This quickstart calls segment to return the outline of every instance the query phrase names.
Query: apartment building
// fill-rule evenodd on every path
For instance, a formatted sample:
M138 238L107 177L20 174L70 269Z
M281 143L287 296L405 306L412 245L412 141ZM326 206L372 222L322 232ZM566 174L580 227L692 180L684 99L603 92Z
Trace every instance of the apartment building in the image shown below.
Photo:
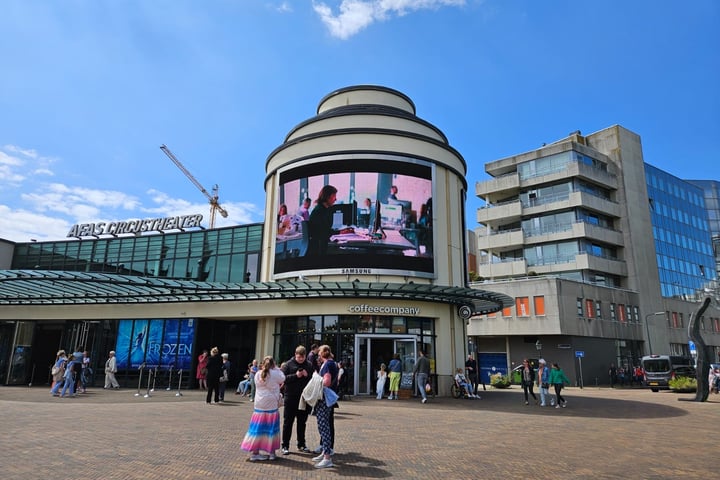
M539 149L486 163L486 171L492 178L476 183L476 195L486 202L477 212L477 285L515 298L515 307L471 319L467 334L475 341L482 364L484 356L497 364L504 357L509 370L526 357L557 361L582 384L607 384L610 363L628 368L636 365L644 353L692 354L686 328L702 297L717 277L703 189L644 162L640 136L616 124L585 137L579 131ZM707 311L701 323L707 343L720 346L719 312L715 307Z

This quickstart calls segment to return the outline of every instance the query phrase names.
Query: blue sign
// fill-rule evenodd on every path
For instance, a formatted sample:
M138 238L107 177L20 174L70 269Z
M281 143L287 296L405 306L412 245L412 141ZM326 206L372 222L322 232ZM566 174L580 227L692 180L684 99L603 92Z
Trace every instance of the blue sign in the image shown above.
M581 358L585 356L584 353L584 351L577 351L576 350L575 355L577 358Z
M695 343L693 341L689 341L689 349L691 353L696 353L697 351Z

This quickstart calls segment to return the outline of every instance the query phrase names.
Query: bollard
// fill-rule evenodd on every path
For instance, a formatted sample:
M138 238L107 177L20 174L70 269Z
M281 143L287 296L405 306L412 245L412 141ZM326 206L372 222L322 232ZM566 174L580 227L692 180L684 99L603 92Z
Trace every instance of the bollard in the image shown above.
M172 375L173 365L170 365L168 373L168 387L167 385L166 391L171 391Z
M177 391L175 395L176 397L181 396L183 396L181 392L180 391L182 380L182 369L178 370L179 379L178 380L178 386Z
M141 396L140 391L141 386L143 369L145 368L145 364L144 363L139 366L138 371L139 369L139 378L137 392L133 395L137 397Z
M158 368L157 365L154 369L152 377L153 377L152 385L152 389L149 391L153 392L155 391L155 387L156 383L157 373Z
M144 396L144 398L150 398L151 396L150 392L151 392L150 386L152 382L153 384L154 382L154 373L152 369L149 369L148 374L147 390Z

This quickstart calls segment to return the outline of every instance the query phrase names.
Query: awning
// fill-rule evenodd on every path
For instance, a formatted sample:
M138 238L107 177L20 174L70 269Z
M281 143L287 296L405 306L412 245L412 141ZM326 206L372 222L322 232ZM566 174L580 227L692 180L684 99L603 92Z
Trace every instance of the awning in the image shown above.
M0 270L0 305L63 305L155 303L284 299L348 298L419 300L451 304L459 307L469 307L471 315L481 315L495 312L514 305L514 300L507 295L471 288L409 283L365 282L315 282L291 280L275 282L230 283L181 280L99 273L58 271L16 270Z

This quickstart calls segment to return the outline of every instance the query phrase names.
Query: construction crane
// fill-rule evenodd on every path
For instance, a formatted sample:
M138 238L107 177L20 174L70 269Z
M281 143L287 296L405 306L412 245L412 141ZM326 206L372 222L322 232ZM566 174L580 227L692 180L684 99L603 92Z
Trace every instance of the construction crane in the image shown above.
M195 178L164 144L159 147L173 162L207 198L210 204L210 220L209 224L210 228L214 228L215 224L216 213L219 212L223 218L227 217L228 213L219 203L218 191L219 187L217 184L213 185L212 194L208 193L206 189Z

